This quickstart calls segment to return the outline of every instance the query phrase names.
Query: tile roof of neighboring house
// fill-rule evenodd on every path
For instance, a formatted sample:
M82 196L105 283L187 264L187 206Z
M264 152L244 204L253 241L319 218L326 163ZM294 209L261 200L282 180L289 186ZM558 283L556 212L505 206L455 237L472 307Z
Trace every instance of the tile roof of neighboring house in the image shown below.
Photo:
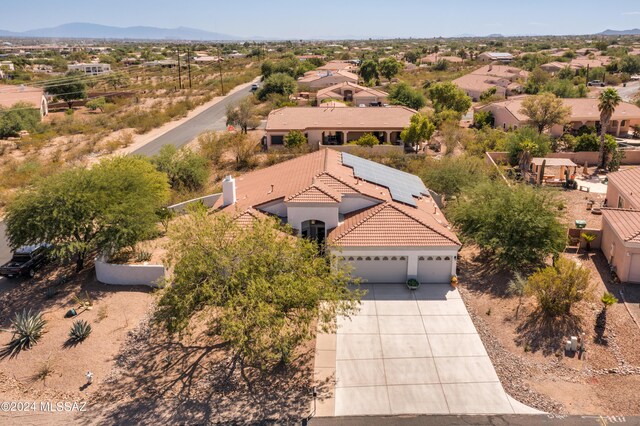
M345 70L350 70L356 68L354 67L356 66L349 62L339 61L330 61L325 64L317 68L317 70L330 70L334 71Z
M267 217L264 213L251 208L246 210L235 216L235 220L239 225L244 226L248 226L252 224L255 219L260 220Z
M328 239L338 246L356 247L361 246L419 246L423 245L436 246L443 246L460 245L459 241L449 232L441 232L442 225L438 223L432 215L426 215L419 209L410 209L398 204L385 203L356 213L345 219L342 224L330 231Z
M455 56L448 56L438 55L434 53L435 54L430 54L420 59L421 64L422 63L434 63L439 60L445 60L449 62L456 63L463 62L462 58Z
M302 203L336 203L340 202L342 197L340 193L321 183L317 182L297 193L285 198L285 202Z
M384 97L388 96L388 93L375 89L362 86L349 81L345 82L339 83L317 91L317 98L330 97L342 99L344 95L339 91L346 88L348 89L353 88L354 96L359 93L364 92L370 95L380 97Z
M483 75L510 79L525 78L529 76L529 72L512 66L506 65L487 65L471 72L471 74L478 75Z
M8 85L0 85L0 106L7 108L9 108L18 103L22 102L34 105L35 108L40 108L44 94L44 90L40 88L26 86Z
M628 169L619 171L608 174L608 184L616 187L626 200L631 203L633 207L640 210L640 168L638 167Z
M392 106L381 108L360 108L356 107L336 108L327 108L321 107L287 107L274 110L267 116L266 131L281 131L315 129L358 129L369 130L400 129L409 125L411 117L418 112L414 110L403 106Z
M570 64L566 62L565 62L553 61L555 62L550 62L542 65L539 67L546 71L547 70L560 70L570 66Z
M513 54L506 52L483 52L482 54L488 55L489 57L499 59L504 59L513 58Z
M298 81L302 83L309 83L326 77L339 75L354 81L357 82L358 80L358 75L343 69L335 71L329 70L325 70L313 71L306 73L305 76L301 77Z
M598 99L592 98L562 98L563 105L571 108L570 121L600 121L600 113L598 109ZM528 117L520 112L522 108L522 102L527 96L523 95L509 98L509 99L492 103L480 108L483 109L493 106L506 108L514 117L523 122L528 120ZM640 108L633 104L621 102L616 109L612 117L613 120L617 120L640 119Z
M492 88L498 86L496 79L485 75L467 74L456 79L452 81L455 85L465 90L471 90L483 92Z
M229 212L244 212L249 209L256 211L272 203L292 200L319 203L335 198L342 198L356 195L363 196L379 204L350 215L336 228L330 232L330 239L346 233L337 243L343 246L350 244L361 246L381 244L399 246L460 245L459 241L435 203L429 196L417 200L416 207L406 205L393 200L387 188L355 177L353 169L343 164L341 152L329 149L323 149L270 167L258 170L236 177L237 204L222 207L222 197L215 202L214 208ZM401 229L391 223L395 218L402 223ZM368 223L364 225L359 223L366 219ZM242 220L250 218L241 214Z
M587 68L585 67L593 68L602 67L609 64L611 61L609 57L602 56L597 59L577 58L571 60L570 65L575 68Z
M602 209L603 216L608 222L616 233L623 241L633 243L640 243L640 211L633 210L613 209L604 208L606 209Z

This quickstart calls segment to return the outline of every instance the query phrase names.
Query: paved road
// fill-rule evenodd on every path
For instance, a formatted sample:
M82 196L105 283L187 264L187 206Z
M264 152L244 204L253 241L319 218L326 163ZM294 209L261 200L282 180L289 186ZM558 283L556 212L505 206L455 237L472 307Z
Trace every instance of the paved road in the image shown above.
M250 87L245 88L229 95L217 103L186 122L155 139L133 152L135 154L146 156L152 156L156 154L160 151L161 147L167 144L172 144L177 147L181 147L195 138L202 132L210 130L226 130L226 109L227 105L234 104L251 95Z

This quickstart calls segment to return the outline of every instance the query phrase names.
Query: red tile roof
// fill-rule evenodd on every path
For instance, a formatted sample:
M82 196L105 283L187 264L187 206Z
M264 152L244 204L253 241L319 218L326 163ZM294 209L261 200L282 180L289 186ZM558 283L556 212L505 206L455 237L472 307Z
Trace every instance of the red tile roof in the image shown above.
M286 202L303 203L337 203L341 201L341 194L324 185L321 183L315 183L310 186L295 194L285 199Z
M387 202L380 205L355 213L348 218L339 226L330 232L328 238L334 245L351 247L366 246L406 246L460 246L459 242L451 230L436 221L433 217L427 217L424 211Z
M636 243L640 243L640 211L633 210L613 209L602 209L603 216L622 240L626 242Z

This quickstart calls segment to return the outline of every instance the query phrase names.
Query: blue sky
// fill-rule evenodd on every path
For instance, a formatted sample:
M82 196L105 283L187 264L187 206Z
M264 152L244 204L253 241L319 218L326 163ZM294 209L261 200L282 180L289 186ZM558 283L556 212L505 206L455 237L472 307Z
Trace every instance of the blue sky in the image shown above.
M162 27L184 26L240 36L259 36L281 38L399 37L429 37L468 34L484 35L492 33L510 34L582 34L599 32L607 28L618 29L640 28L640 0L519 0L515 1L495 0L262 0L109 0L99 1L3 0L0 9L0 29L16 31L55 26L71 22L86 22L118 26L144 25Z

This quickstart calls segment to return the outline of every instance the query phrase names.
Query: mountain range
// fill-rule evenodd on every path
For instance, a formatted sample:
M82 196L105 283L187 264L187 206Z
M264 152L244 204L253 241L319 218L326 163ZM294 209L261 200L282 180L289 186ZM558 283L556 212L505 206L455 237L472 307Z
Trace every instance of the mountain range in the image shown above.
M600 35L614 36L619 35L640 35L640 31L639 27L634 29L624 30L613 30L609 29L597 34Z
M20 32L0 30L0 37L35 38L91 39L166 40L216 41L253 40L276 40L257 36L248 37L219 33L186 27L168 28L163 28L148 26L119 27L88 23L70 23L53 27L36 29ZM625 30L614 30L608 29L595 35L615 36L620 35L640 35L640 28ZM454 37L482 37L472 34L462 34ZM492 38L505 37L501 34L491 34L485 37ZM340 39L357 39L365 37L344 37ZM326 36L317 39L329 40Z
M200 41L241 40L241 37L185 27L171 28L160 28L147 26L119 27L87 23L70 23L55 27L30 30L22 32L16 32L0 30L0 37L59 38L109 39L167 40L196 40Z

